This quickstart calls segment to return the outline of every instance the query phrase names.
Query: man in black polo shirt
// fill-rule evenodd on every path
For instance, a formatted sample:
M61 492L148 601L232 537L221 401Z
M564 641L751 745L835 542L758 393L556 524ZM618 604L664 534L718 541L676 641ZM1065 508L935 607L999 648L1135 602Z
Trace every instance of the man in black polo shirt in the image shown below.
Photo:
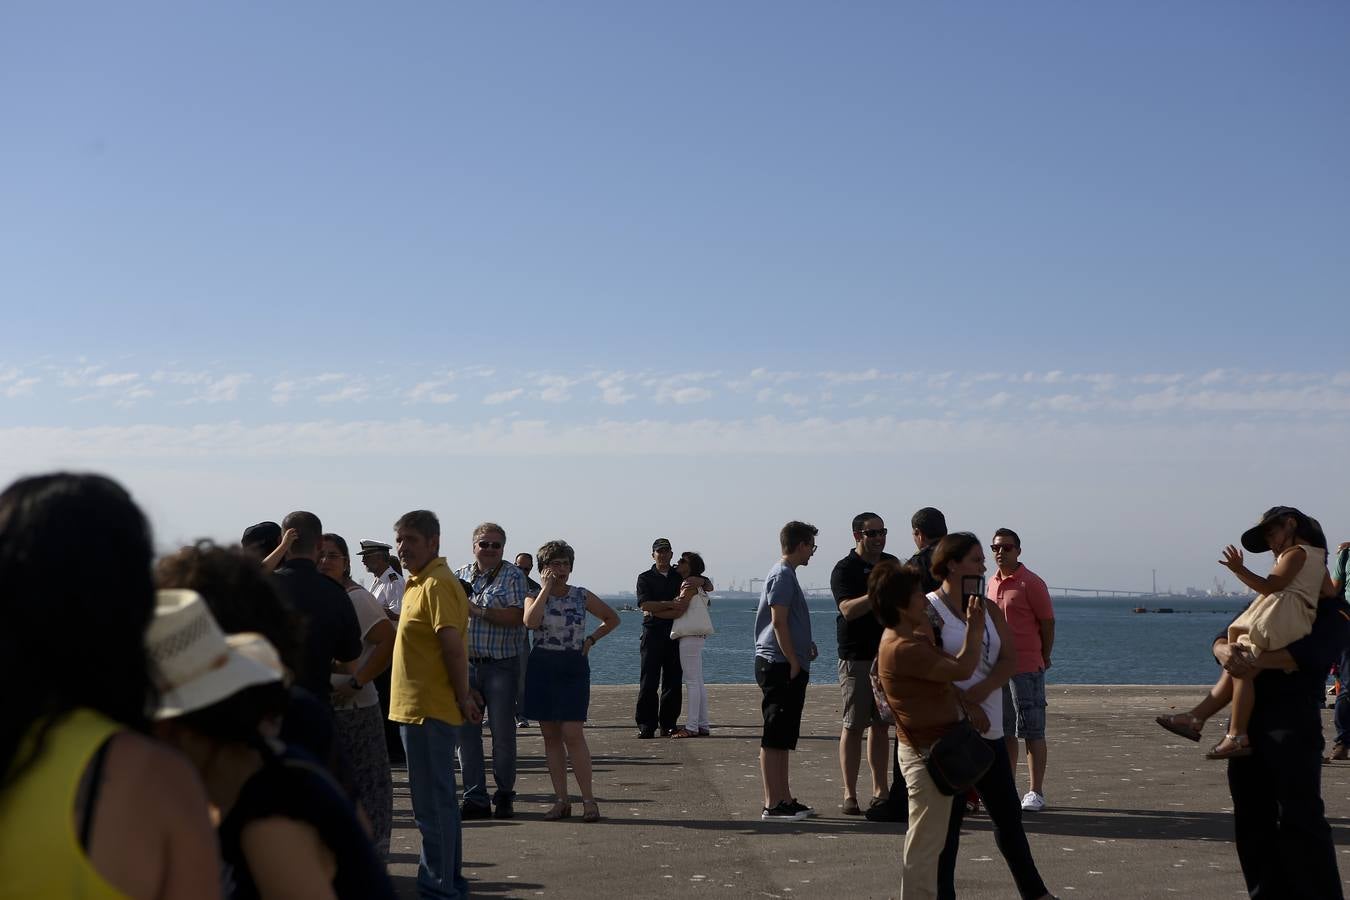
M640 642L640 684L635 716L639 729L637 737L644 739L653 738L659 729L664 737L673 734L680 714L682 669L679 658L678 641L670 638L672 623L681 613L677 599L682 579L671 563L673 552L668 538L658 538L652 545L653 566L638 575L636 590L638 605L643 612L643 626ZM704 577L705 590L712 591L712 581Z
M273 583L303 622L300 668L295 674L295 682L326 702L331 688L330 677L333 661L346 662L358 659L363 649L362 634L351 599L339 584L316 570L322 534L320 519L311 512L297 511L286 516L282 523L283 530L294 529L296 537L287 551L287 558L272 575Z
M864 512L854 517L851 528L856 547L834 567L831 577L831 588L839 613L837 617L838 669L843 705L843 716L839 752L844 794L841 810L848 815L863 814L856 795L856 784L859 772L863 733L867 733L868 760L873 782L871 807L885 803L888 796L887 784L888 726L881 720L871 691L870 672L882 635L883 627L873 614L873 607L867 588L868 577L874 566L882 560L898 561L897 557L884 553L887 531L884 522L876 513Z

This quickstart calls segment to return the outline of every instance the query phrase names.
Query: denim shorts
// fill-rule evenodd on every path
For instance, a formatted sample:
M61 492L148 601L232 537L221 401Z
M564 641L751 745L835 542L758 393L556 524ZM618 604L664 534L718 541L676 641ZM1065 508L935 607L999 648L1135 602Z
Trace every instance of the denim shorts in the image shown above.
M1045 738L1046 718L1045 712L1047 703L1044 670L1013 675L1010 683L1013 707L1015 711L1015 736L1027 740L1041 740Z

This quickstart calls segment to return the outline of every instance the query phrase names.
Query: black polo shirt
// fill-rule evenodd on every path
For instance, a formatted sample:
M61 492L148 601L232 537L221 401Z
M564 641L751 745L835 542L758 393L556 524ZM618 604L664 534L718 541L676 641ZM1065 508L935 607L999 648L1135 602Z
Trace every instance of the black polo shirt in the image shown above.
M673 601L678 597L682 578L673 566L663 576L654 564L650 569L639 574L635 591L639 608L645 603ZM648 615L644 616L643 627L649 629L651 633L669 636L673 620Z
M295 674L295 681L319 698L327 698L331 689L330 677L332 660L345 662L357 659L363 650L362 635L352 602L343 588L330 578L319 573L314 562L306 559L293 559L285 562L273 575L273 582L303 622L299 670Z
M870 612L850 621L840 613L837 617L836 627L839 659L868 661L875 659L884 628ZM831 588L837 608L845 599L852 599L866 594L868 578L874 566L859 556L855 549L837 563L831 574ZM895 556L882 552L880 560L898 562Z
M938 542L936 541L925 546L910 558L907 562L919 568L923 590L927 593L935 591L940 587L942 582L931 573L932 559Z

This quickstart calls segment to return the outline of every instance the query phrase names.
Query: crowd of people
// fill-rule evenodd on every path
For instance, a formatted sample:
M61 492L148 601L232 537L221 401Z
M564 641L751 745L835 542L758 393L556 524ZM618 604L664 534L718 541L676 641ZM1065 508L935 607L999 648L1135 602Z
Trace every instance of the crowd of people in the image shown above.
M572 775L585 824L601 820L585 729L590 701L589 652L620 625L619 615L593 592L571 582L576 551L559 539L505 561L506 529L488 521L471 531L468 563L453 569L442 552L441 523L431 510L410 510L394 524L393 542L361 539L355 555L372 579L369 590L354 579L352 545L306 510L246 528L236 548L202 541L155 559L149 524L123 487L100 475L53 474L18 480L0 495L0 576L10 628L0 632L0 651L21 670L45 673L11 698L13 713L0 724L0 861L9 895L21 897L394 897L387 871L393 800L391 766L404 764L420 846L416 888L425 899L467 897L461 822L516 816L517 731L538 722L553 794L543 820L573 817ZM963 817L983 807L1019 897L1050 898L1024 831L1023 814L1046 810L1046 677L1055 643L1054 610L1045 582L1021 562L1021 538L999 527L988 546L997 568L986 583L986 546L973 532L949 532L942 512L925 506L909 522L916 552L905 562L886 552L888 528L878 513L862 512L850 522L854 547L833 569L841 724L838 746L843 815L907 824L897 887L901 898L954 897ZM1167 730L1198 741L1204 721L1232 702L1229 731L1210 756L1228 760L1239 861L1252 896L1275 896L1297 876L1317 898L1342 896L1320 790L1322 686L1333 660L1350 674L1349 544L1339 545L1334 576L1326 573L1327 543L1316 521L1289 507L1276 507L1242 538L1248 552L1274 552L1276 566L1264 579L1247 570L1234 546L1222 561L1260 597L1211 647L1225 674L1193 710L1158 718ZM701 653L714 629L705 560L658 537L635 589L643 621L635 738L697 739L712 733ZM793 520L779 532L780 557L765 577L755 619L754 676L763 696L760 761L764 822L795 822L816 814L791 790L790 755L799 741L811 665L820 656L797 571L816 554L816 527ZM957 780L942 761L960 736L976 767ZM71 529L91 530L78 571L68 568ZM1337 707L1337 759L1350 748L1350 706ZM866 805L857 791L864 746L872 780ZM1018 798L1016 760L1025 742L1028 791ZM491 792L483 731L491 734Z

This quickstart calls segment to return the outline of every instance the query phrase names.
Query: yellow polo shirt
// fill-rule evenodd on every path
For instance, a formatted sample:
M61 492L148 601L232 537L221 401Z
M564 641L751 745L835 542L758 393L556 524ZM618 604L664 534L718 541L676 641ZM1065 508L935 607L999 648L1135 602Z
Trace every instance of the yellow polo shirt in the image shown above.
M456 629L467 654L468 601L459 582L443 558L436 558L421 571L409 577L404 590L392 664L390 712L390 720L411 724L421 724L428 718L459 726L464 721L446 670L437 631L447 627Z

